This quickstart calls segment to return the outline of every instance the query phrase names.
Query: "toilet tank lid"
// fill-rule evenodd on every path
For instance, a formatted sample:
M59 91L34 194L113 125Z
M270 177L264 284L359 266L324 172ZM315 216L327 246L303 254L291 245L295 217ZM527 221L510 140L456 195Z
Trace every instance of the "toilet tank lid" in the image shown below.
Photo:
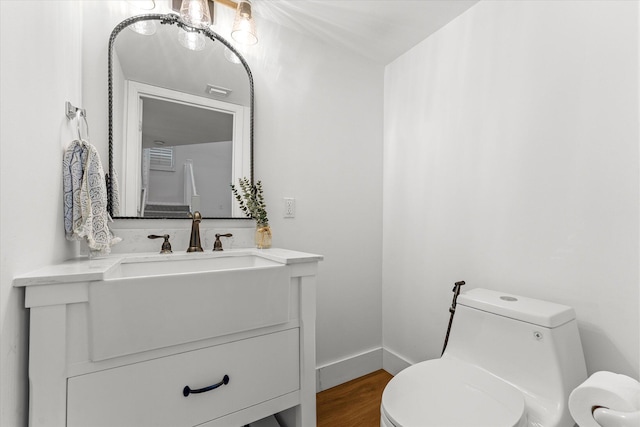
M460 294L457 300L458 304L470 307L533 324L549 328L555 328L575 319L575 313L574 309L568 306L531 298L523 297L502 292L479 288L475 288Z

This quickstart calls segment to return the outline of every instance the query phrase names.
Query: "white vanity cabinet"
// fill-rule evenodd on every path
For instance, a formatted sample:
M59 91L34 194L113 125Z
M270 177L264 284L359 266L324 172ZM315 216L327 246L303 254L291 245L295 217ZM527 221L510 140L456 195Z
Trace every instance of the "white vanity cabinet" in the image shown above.
M137 282L108 281L128 261L127 257L109 257L105 259L72 261L16 278L13 286L25 287L25 306L30 309L30 339L29 362L30 399L29 426L114 427L242 426L275 413L286 411L285 419L299 427L315 427L315 277L320 256L278 249L260 250L230 251L224 254L181 254L190 261L218 262L215 258L253 256L268 258L288 283L288 292L268 292L273 298L255 291L255 284L246 285L249 294L243 294L241 280L237 285L227 277L236 270L225 270L225 275L207 277L207 268L201 268L197 275L183 272L175 275L176 283L184 287L185 294L203 289L188 284L196 278L208 277L210 286L224 288L225 300L208 301L211 295L192 295L194 310L188 310L188 299L171 296L176 308L166 304L158 314L153 302L163 301L163 283L172 284L171 264L182 255L142 256L142 261L162 262L169 274L158 275L158 287L147 290L155 296L135 301ZM91 306L99 298L109 298L104 289L112 288L126 291L114 297L112 317L106 325L119 325L107 338L122 337L122 342L105 349L96 341L107 335L104 325L97 325L105 315L104 300L97 317ZM251 302L286 311L283 315L267 316L269 310L233 309L239 298L257 299ZM229 322L207 315L203 307L213 310L221 306L229 313ZM135 325L127 327L130 311L140 305L140 313ZM118 299L127 299L127 286L132 286L130 302L118 304ZM275 298L288 298L285 306ZM241 321L233 319L233 313L240 313ZM253 271L249 278L262 276ZM143 317L153 319L144 324Z

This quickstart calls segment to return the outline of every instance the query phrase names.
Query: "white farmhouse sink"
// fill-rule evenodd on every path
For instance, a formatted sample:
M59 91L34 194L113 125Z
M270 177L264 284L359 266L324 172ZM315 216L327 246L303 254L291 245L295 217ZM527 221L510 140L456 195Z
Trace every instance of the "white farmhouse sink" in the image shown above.
M283 264L251 254L208 257L199 257L200 254L194 254L192 258L179 256L172 259L170 255L164 257L140 259L133 258L129 259L125 259L108 274L108 279L139 277L162 276L176 274L188 274L200 272L209 272L225 270L256 268L271 266L280 266Z
M105 275L105 280L90 282L89 289L90 343L92 361L96 361L145 351L283 323L289 321L289 297L290 275L286 265L252 254L233 254L225 255L201 253L125 258Z

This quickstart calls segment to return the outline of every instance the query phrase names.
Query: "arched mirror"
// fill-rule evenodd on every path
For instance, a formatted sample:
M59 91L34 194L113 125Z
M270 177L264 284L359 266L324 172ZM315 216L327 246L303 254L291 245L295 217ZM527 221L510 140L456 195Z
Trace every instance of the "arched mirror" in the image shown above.
M108 88L109 96L109 168L108 195L109 211L113 218L187 218L190 212L199 210L204 218L246 218L234 202L229 186L243 176L253 180L253 79L247 63L232 45L210 29L197 29L184 24L177 15L148 14L126 19L115 27L109 40Z

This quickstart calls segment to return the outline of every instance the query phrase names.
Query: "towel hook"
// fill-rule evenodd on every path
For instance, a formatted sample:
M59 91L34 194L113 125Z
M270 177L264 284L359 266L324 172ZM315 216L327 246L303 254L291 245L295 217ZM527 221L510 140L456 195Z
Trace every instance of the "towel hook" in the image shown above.
M81 131L81 119L84 120L86 131L86 138L83 140L89 140L89 129L88 122L86 118L86 110L81 108L76 107L67 101L65 104L66 114L69 120L77 119L76 123L77 127L78 139L83 142Z

